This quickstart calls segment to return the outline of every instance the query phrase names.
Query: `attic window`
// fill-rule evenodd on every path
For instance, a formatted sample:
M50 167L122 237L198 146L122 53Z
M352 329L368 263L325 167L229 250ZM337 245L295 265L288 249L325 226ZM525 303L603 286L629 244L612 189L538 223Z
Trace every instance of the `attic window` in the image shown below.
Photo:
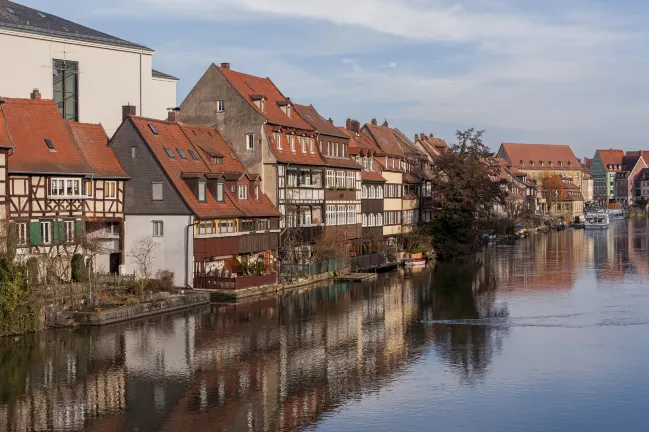
M251 84L247 81L246 82L246 86L247 84L248 88L254 91L254 89Z
M568 166L571 167L572 167L572 162L570 161L568 161Z
M172 151L168 148L164 148L165 151L169 158L174 159L175 159L175 157Z
M522 159L520 162L521 166L525 166L525 163Z
M158 131L154 124L148 124L149 127L151 131L154 135L158 135Z
M181 158L185 160L187 159L186 155L182 149L176 148L178 149L176 149Z
M6 8L8 12L14 14L14 10L12 8L8 7Z
M558 162L559 166L559 167L563 167L563 162L561 161Z
M221 157L212 157L211 162L212 160L212 164L217 164L222 165L223 163L223 158Z
M45 142L50 151L55 152L56 150L53 144L49 138L45 138Z
M38 15L43 18L46 18L47 17L44 13L40 12L38 12Z
M196 160L200 160L198 158L198 156L194 151L190 149L191 150L188 150L189 153L192 158L192 159Z

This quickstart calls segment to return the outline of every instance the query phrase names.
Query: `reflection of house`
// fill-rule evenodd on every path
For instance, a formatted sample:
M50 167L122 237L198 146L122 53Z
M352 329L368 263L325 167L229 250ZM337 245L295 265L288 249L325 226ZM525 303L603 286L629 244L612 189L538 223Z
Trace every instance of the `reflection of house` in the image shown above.
M298 234L298 243L304 245L299 250L303 259L308 260L312 242L322 231L325 219L324 208L324 174L326 164L317 149L315 128L302 118L289 98L285 97L270 79L253 76L231 70L229 62L219 66L211 65L181 104L183 121L208 126L215 125L231 145L238 158L246 169L264 175L263 190L279 209L283 217L280 226ZM342 219L342 205L340 215Z
M2 0L0 4L0 45L3 49L3 64L12 66L0 68L0 95L12 97L22 97L38 87L45 98L54 100L61 115L67 120L102 124L111 136L121 122L119 107L129 104L139 106L143 115L162 119L168 107L176 106L176 78L156 71L152 69L152 58L155 53L152 49L121 39L58 17L48 12L42 12L10 1ZM48 2L55 9L57 2Z
M643 169L647 168L647 165L642 156L629 156L627 155L622 158L621 170L617 172L615 176L616 182L615 199L618 204L632 204L635 196L637 197L634 185L636 182L636 178Z
M222 136L214 129L177 123L177 112L170 112L169 122L128 116L111 141L111 147L132 179L126 198L127 225L126 230L126 249L130 250L144 238L153 238L157 245L154 255L154 269L174 271L176 285L193 285L192 274L199 276L224 276L231 273L242 274L275 275L275 256L279 240L279 213L261 189L260 175L247 173ZM136 272L135 262L131 259L127 261L127 271ZM271 276L266 283L276 281Z

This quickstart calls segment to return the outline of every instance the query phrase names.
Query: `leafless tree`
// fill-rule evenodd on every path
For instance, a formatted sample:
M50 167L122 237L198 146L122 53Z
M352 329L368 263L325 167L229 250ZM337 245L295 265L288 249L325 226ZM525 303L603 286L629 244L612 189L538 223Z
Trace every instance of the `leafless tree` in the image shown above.
M129 255L135 263L136 269L136 283L138 290L138 295L142 294L153 275L153 257L158 246L156 240L151 236L147 236L141 238L134 244L129 252Z

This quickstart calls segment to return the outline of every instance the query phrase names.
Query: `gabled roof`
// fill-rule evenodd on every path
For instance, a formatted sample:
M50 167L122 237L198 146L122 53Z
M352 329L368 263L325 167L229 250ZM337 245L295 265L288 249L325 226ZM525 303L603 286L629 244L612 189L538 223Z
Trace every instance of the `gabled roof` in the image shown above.
M65 39L101 44L152 52L153 50L145 46L127 41L53 15L47 12L42 12L14 2L5 0L0 0L0 28L23 33L34 34Z
M640 160L641 160L641 156L624 156L622 159L622 170L625 171L632 171Z
M206 190L206 202L199 202L185 179L194 179L204 177L209 179L222 178L228 181L239 181L242 177L259 178L247 174L229 147L225 150L226 141L216 130L207 128L139 117L132 116L128 118L134 125L178 192L191 210L201 219L224 217L259 217L280 215L267 197L260 191L259 200L254 200L254 191L249 191L247 200L238 201L225 187L224 202L220 204L210 192ZM209 163L200 155L203 147L219 151L224 154L223 165ZM190 150L200 156L197 160L192 157ZM174 157L170 158L165 149L169 149ZM149 125L153 125L158 134L154 134ZM185 159L181 156L179 150L184 153ZM225 171L225 167L236 171Z
M289 140L285 132L281 132L281 149L278 145L275 134L276 129L282 129L278 126L274 127L266 124L265 128L266 134L269 139L269 145L272 152L279 162L302 165L324 166L326 163L319 153L315 139L309 136L295 136L295 151L291 151ZM302 148L300 138L313 139L313 153L310 152L310 146L307 144L306 154L302 152Z
M110 147L108 147L108 138L104 129L101 124L90 124L74 122L66 122L86 163L93 169L96 178L119 179L126 179L130 178L124 170Z
M365 134L361 134L354 132L348 130L343 127L338 127L339 130L350 138L349 148L350 150L350 155L356 155L361 153L366 154L367 152L379 155L383 155L382 150L369 138Z
M270 79L257 77L214 65L251 106L254 108L272 124L311 131L315 128L308 123L293 109L290 117L280 108L280 104L291 103L280 91ZM257 95L265 96L264 112L254 102L251 97Z
M174 80L178 81L179 80L178 78L173 76L156 70L152 70L152 77L155 78L159 78L163 79Z
M386 126L379 126L377 125L367 124L363 126L362 133L365 132L384 153L391 157L403 158L405 155L392 129Z
M596 152L599 156L602 163L607 171L618 171L617 166L622 164L622 160L624 156L624 152L622 150L614 149L610 149L606 150L597 150ZM615 166L609 170L609 165Z
M448 144L444 140L440 138L434 137L432 133L428 135L421 133L415 136L415 143L420 145L424 148L431 158L436 156L448 150Z
M362 181L367 182L385 182L387 181L379 172L375 171L364 171L361 173L361 177Z
M4 133L0 133L4 142L8 137L15 148L14 153L10 156L9 173L60 174L92 175L94 171L84 160L55 103L51 100L41 100L5 98L6 102L0 106L0 110L5 124ZM53 147L53 152L49 149L45 139L50 141Z
M295 109L310 125L314 127L317 132L322 135L327 135L342 138L348 138L348 136L340 131L337 127L321 116L312 105L307 106L305 105L293 104Z
M344 168L357 170L361 170L362 166L357 163L353 160L349 158L345 157L332 157L322 156L325 160L327 166L332 167Z
M531 169L545 169L549 170L570 169L574 169L581 166L569 145L541 144L502 143L501 148L497 154L506 153L502 156L507 158L511 165L518 168ZM531 166L530 162L534 162L534 166ZM539 163L543 161L543 166Z

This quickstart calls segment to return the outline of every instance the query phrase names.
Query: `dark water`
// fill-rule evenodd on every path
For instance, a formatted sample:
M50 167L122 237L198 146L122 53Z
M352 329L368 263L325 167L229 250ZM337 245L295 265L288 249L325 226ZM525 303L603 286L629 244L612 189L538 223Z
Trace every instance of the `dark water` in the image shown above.
M484 266L439 266L435 271L395 272L367 285L338 285L242 306L219 306L100 329L51 332L18 339L0 340L0 430L183 431L265 431L288 430L346 431L649 431L649 228L645 221L618 222L607 232L566 231L489 249L483 256Z

